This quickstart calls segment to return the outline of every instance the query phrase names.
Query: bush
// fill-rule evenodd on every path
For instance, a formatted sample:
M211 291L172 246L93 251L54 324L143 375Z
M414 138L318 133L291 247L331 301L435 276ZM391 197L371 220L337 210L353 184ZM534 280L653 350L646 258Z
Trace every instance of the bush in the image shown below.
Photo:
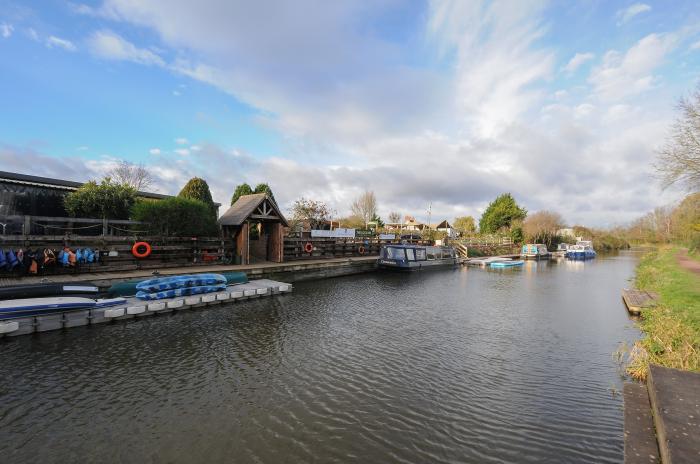
M136 190L129 186L112 182L108 177L98 184L94 181L87 182L77 190L67 195L64 200L64 205L68 213L74 217L120 219L128 219L130 210L136 199Z
M195 177L188 181L179 193L177 197L198 200L206 204L210 207L212 213L216 220L217 208L214 202L207 182L203 179Z
M151 235L172 236L211 236L218 235L218 228L211 212L210 206L201 201L186 198L175 197L162 200L138 200L132 209L132 219L144 222L148 224L146 228Z

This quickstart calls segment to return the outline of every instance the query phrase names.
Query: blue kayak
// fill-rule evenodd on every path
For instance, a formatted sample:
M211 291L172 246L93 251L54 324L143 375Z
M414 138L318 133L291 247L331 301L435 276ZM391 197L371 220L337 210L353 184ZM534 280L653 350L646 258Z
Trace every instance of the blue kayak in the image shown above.
M191 287L195 287L219 285L228 283L226 277L220 274L215 274L204 274L182 275L165 277L147 280L141 282L136 285L137 292L143 292L148 293L159 292L167 290Z
M157 300L206 293L218 292L226 290L227 284L223 283L218 285L210 285L186 287L168 289L156 292L141 291L137 292L136 297L142 300Z
M490 267L493 268L503 268L521 266L525 263L521 260L515 260L513 261L499 261L490 263Z

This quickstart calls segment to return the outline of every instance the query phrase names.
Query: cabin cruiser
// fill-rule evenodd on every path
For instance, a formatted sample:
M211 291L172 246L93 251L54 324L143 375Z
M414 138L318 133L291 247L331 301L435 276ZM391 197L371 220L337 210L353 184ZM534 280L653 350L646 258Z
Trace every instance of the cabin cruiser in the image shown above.
M522 246L521 253L521 257L525 259L547 259L551 256L545 244L527 244Z
M382 245L377 263L378 267L384 269L409 270L417 270L441 266L453 266L458 264L458 259L454 248L446 246L431 246L403 244Z
M579 241L574 245L570 245L567 250L566 257L569 259L579 260L592 259L596 257L596 253L593 248L591 241Z

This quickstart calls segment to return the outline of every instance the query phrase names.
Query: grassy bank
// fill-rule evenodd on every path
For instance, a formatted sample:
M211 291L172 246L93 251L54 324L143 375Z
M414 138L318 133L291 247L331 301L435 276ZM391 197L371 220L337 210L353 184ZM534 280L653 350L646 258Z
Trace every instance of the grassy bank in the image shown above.
M676 259L678 248L665 247L647 254L641 261L636 272L636 288L659 293L659 305L643 311L640 326L645 335L643 339L637 342L631 350L628 371L632 376L642 379L646 378L649 362L665 366L688 370L700 371L700 277L680 267Z

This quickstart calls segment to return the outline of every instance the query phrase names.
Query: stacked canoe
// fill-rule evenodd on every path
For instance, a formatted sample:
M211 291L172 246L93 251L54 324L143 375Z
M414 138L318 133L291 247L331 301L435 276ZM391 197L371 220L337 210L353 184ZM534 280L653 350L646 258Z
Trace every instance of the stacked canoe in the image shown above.
M227 285L227 279L224 275L218 274L196 274L194 275L182 275L159 278L142 281L136 284L136 297L143 300L157 300L176 297L216 292L225 290Z

